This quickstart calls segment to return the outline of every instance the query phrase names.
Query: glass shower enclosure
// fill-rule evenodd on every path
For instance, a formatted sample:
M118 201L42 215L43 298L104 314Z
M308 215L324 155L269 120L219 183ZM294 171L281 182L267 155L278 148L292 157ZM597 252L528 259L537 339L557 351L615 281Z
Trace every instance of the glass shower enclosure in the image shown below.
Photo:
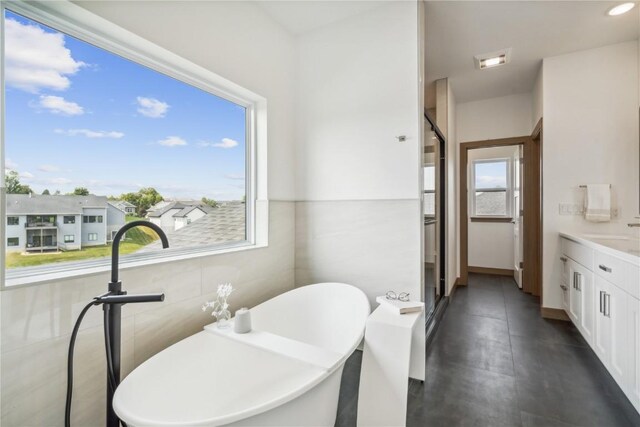
M425 114L425 134L422 164L423 176L423 183L422 206L424 233L423 253L424 283L424 294L425 310L427 326L438 320L436 314L445 294L445 242L446 194L445 189L446 163L445 154L446 140L431 118Z

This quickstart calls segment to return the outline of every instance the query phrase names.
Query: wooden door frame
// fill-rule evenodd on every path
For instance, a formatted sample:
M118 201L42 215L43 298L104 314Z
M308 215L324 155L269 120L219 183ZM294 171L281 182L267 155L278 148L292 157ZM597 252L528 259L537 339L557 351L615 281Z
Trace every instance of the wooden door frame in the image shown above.
M524 198L523 237L527 243L523 246L523 262L524 266L522 282L524 291L540 297L542 293L541 279L542 275L541 252L542 244L542 187L541 166L542 144L542 119L540 119L531 135L507 138L460 143L460 167L459 180L460 186L459 199L460 213L459 218L460 240L460 285L467 285L469 269L468 260L468 223L469 219L468 204L468 150L473 149L522 145L524 154L524 185L522 190Z

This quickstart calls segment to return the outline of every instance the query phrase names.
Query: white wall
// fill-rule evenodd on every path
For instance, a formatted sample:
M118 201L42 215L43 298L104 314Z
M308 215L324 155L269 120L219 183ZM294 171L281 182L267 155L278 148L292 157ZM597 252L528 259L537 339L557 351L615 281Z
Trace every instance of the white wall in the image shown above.
M458 143L530 135L533 128L532 121L532 94L517 94L509 96L457 104L456 125L457 139ZM513 269L513 225L509 223L475 223L469 223L468 252L469 256L468 261L470 266L492 268ZM481 155L483 150L469 150L469 163L474 156ZM491 247L492 251L487 251L486 247ZM457 239L459 245L459 232ZM512 148L507 150L512 153Z
M299 120L296 153L296 188L297 200L353 200L416 199L418 192L417 144L420 140L418 114L417 4L410 2L382 2L380 6L364 14L358 15L301 36L299 42L299 75L300 85L298 105ZM400 135L407 135L407 142L399 143L395 138Z
M541 65L536 78L532 92L532 125L535 127L540 119L543 117L543 83L544 75L543 73L544 69Z
M543 302L544 307L561 308L560 279L560 247L558 232L565 231L600 233L630 233L625 224L632 222L638 211L638 83L638 41L625 43L544 59L543 102L544 117L543 164ZM590 224L581 216L559 216L559 203L583 204L584 191L577 186L588 183L610 183L612 187L612 204L620 210L620 216L608 223Z
M447 252L447 295L449 294L459 276L459 246L458 237L459 233L458 208L458 204L459 196L457 183L458 179L458 148L456 124L457 122L457 109L455 97L450 82L447 85L447 105L448 111L447 116L448 120L447 133L447 182L446 186L447 198L446 238Z
M481 140L530 135L532 130L531 119L532 102L531 93L525 93L458 104L457 109L457 138L460 143Z
M419 190L420 142L417 28L417 4L409 2L387 2L369 11L303 35L299 39L299 120L296 155L297 196L300 201L297 208L296 283L300 285L330 277L341 278L339 265L324 261L337 258L351 265L348 276L373 299L384 289L395 289L420 295L420 211ZM401 260L387 257L389 251L404 254ZM407 142L397 142L397 135L407 135ZM333 221L325 221L331 207Z
M296 65L295 40L263 13L261 8L246 2L104 2L81 3L84 7L268 99L268 142L270 214L269 247L126 270L121 275L125 288L132 293L163 292L167 295L164 303L127 306L123 307L123 370L125 374L152 355L175 342L200 330L203 325L212 321L211 316L200 310L201 303L212 297L218 283L230 282L238 289L231 297L232 309L245 305L250 307L294 287L294 232L295 206L292 200L294 195L293 164L294 103ZM82 306L94 296L104 292L108 281L107 274L93 274L84 277L7 290L0 293L1 333L1 422L2 426L62 425L63 420L67 345L72 326ZM105 372L101 309L94 309L87 316L78 339L73 425L84 426L103 425Z
M296 206L296 286L325 281L346 281L364 290L375 308L375 297L389 290L408 292L416 299L421 298L421 245L422 213L420 209L420 179L423 108L420 102L418 51L418 7L416 2L382 2L376 8L303 35L299 39L299 91L296 160L297 201ZM417 328L416 332L424 342L424 329ZM406 135L406 142L397 142L398 135Z
M468 260L469 266L513 270L514 264L513 223L500 223L472 222L469 218L468 223ZM512 159L518 150L517 146L508 146L468 150L468 177L471 177L471 168L474 160L498 158L507 158ZM471 207L470 201L467 206Z

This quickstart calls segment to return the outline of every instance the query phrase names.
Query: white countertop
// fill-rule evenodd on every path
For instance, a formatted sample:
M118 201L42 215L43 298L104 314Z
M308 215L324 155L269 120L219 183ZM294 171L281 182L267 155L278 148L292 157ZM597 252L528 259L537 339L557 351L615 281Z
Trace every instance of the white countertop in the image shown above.
M640 240L629 236L613 235L604 235L580 233L567 233L561 232L560 235L561 236L604 253L611 255L640 267Z

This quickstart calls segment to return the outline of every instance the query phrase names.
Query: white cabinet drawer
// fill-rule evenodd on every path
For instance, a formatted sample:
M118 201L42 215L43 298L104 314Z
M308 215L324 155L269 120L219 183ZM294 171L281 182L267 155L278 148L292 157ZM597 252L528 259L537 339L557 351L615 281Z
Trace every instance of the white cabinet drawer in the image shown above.
M583 266L590 270L593 270L594 251L591 249L578 243L572 241L564 238L562 240L562 250L564 255L572 259Z
M638 268L631 264L617 258L601 252L595 252L595 256L594 269L596 274L617 286L636 298L640 298L640 280Z

